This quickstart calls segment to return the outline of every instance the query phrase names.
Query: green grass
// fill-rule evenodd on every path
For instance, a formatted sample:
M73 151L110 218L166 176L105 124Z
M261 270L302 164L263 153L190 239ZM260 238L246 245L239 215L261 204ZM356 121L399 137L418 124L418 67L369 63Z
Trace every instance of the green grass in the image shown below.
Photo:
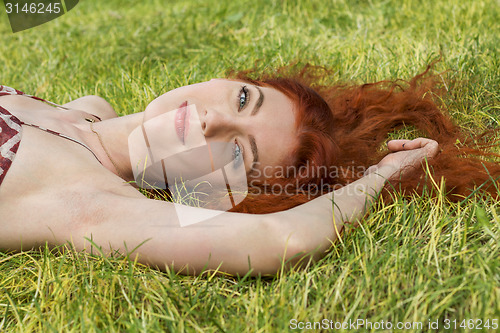
M179 1L85 0L63 17L36 28L15 34L11 33L6 14L0 14L0 43L1 83L61 104L90 93L107 98L120 114L142 111L153 98L172 88L224 75L229 68L246 69L257 63L260 68L281 66L297 60L330 67L334 74L326 80L363 82L392 78L410 78L441 54L443 60L436 65L436 71L449 70L450 90L445 100L453 117L465 127L479 130L498 125L500 120L500 72L499 40L500 4L494 0L286 1L256 0L247 4L227 0ZM98 258L69 250L53 251L45 249L20 254L0 253L0 331L77 331L86 332L103 331L274 332L288 331L292 319L311 322L326 319L340 322L361 319L373 322L421 322L425 332L429 321L439 321L440 331L444 331L444 320L455 320L459 326L463 319L500 320L500 203L474 197L460 205L426 197L417 197L412 200L397 199L390 207L379 203L357 229L345 235L322 260L302 270L287 272L273 278L256 278L204 275L197 277L179 276L172 272L163 273L120 258ZM457 327L457 331L479 331Z

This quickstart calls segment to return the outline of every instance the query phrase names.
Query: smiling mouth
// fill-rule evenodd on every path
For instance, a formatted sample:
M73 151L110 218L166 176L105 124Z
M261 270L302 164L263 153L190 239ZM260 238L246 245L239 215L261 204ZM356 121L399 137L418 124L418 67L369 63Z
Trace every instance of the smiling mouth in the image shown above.
M181 104L176 112L175 117L175 127L176 133L182 143L185 144L185 139L187 136L189 128L189 118L190 112L187 107L188 105L187 101L186 101Z

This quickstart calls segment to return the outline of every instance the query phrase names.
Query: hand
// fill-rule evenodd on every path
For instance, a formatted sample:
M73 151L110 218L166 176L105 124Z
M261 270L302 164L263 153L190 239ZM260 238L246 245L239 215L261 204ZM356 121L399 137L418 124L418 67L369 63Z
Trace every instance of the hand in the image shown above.
M370 167L366 170L365 175L375 172L381 168L394 170L388 178L396 177L414 167L418 166L425 158L430 159L436 156L438 152L438 143L433 140L425 138L418 138L413 140L390 140L387 145L389 150L391 153L386 156L376 165Z

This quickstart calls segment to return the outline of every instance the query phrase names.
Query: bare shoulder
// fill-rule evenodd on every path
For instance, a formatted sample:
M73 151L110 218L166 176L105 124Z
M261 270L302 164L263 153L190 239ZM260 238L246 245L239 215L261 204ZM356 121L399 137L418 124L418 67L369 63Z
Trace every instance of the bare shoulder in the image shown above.
M111 104L101 97L94 95L88 95L90 96L85 96L72 101L63 105L64 106L69 108L84 111L96 115L102 119L109 119L117 117L117 115Z
M15 158L0 187L0 248L15 250L30 248L46 242L55 245L66 243L84 227L112 220L116 217L115 213L121 209L126 210L127 201L119 198L145 198L129 184L103 167L86 149L82 149L71 142L35 129L24 128L23 139ZM52 153L38 147L51 147Z

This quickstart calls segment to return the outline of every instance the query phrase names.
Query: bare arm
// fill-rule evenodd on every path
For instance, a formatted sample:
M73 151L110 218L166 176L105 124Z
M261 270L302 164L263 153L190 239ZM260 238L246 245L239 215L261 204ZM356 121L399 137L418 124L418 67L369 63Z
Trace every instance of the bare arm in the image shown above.
M73 241L79 249L91 250L90 242L82 241L85 237L100 245L106 254L111 249L124 253L140 246L134 254L138 254L141 262L162 267L173 264L176 271L184 269L187 264L186 273L198 273L203 269L217 269L231 273L245 274L252 269L255 274L274 274L282 266L282 260L288 260L302 254L315 253L319 255L335 241L345 222L355 220L362 215L372 199L384 185L385 179L395 171L389 167L384 167L376 173L371 174L333 193L335 205L332 205L332 192L308 203L290 210L273 214L257 215L242 214L225 212L205 221L182 227L176 217L174 205L166 202L141 199L108 198L106 201L113 207L120 207L117 212L98 225L84 225L77 237L73 236ZM209 216L210 212L203 209L186 207L197 214Z
M57 197L72 199L66 203L56 202L67 206L70 212L76 211L79 215L61 215L58 222L71 221L70 228L52 225L51 232L53 243L60 244L70 240L78 250L98 252L94 245L99 246L106 255L116 251L137 256L141 262L163 268L167 265L185 273L199 273L205 269L216 269L235 274L245 274L252 269L252 274L273 274L282 267L282 262L307 253L322 254L338 236L343 227L344 221L356 221L362 216L387 179L408 165L413 165L427 156L433 156L437 147L427 141L413 141L403 150L389 146L394 153L387 156L365 177L343 188L288 211L263 215L251 215L226 212L201 222L181 227L173 203L146 199L133 195L126 197L108 192L89 193L89 189L72 189L73 193L78 193L78 209L70 209L74 202L69 194ZM190 212L203 216L210 216L210 211L197 208L187 208ZM44 201L43 207L49 207L57 203Z

